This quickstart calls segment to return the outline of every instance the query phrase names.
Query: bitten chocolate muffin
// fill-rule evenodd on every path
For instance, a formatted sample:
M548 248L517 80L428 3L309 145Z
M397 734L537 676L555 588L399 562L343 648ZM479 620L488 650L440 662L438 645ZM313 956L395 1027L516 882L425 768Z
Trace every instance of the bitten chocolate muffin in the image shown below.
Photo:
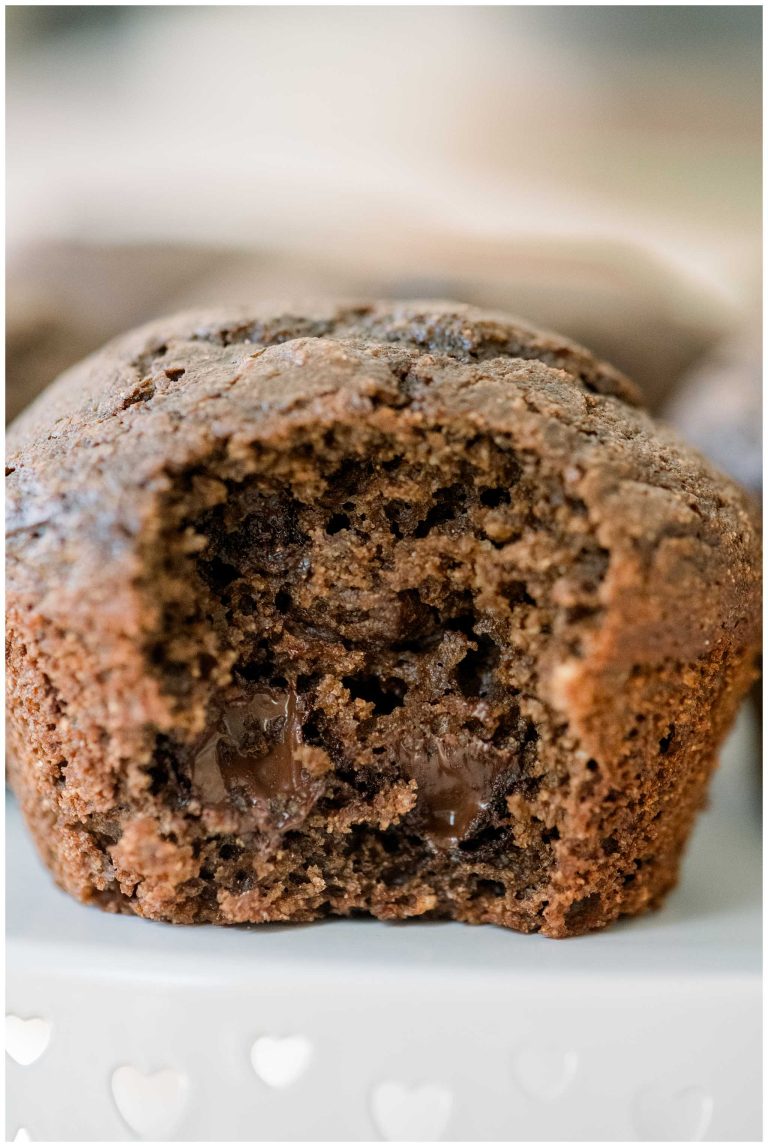
M85 902L165 921L232 923L308 919L364 912L382 918L447 917L566 937L656 905L677 878L680 855L728 725L751 679L758 638L759 558L756 516L741 491L644 413L632 384L580 348L508 318L452 304L414 302L182 316L132 333L63 376L10 432L8 552L9 725L13 783L41 853L60 885Z

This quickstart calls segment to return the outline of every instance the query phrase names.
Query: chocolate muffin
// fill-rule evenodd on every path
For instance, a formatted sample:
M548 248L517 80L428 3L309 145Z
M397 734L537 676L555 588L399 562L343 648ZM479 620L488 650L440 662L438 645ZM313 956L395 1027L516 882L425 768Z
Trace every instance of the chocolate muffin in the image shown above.
M63 889L104 908L177 923L295 921L364 912L382 918L445 917L560 937L580 933L657 904L676 880L682 850L726 730L754 674L759 612L759 548L756 514L741 490L644 413L633 385L583 349L506 317L448 303L388 303L180 316L131 333L61 377L10 430L7 569L9 725L12 781L42 856Z

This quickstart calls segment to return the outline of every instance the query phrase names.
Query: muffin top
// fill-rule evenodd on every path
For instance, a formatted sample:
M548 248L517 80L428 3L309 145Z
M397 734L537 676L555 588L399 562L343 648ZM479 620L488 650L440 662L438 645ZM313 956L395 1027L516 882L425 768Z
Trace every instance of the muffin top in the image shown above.
M588 392L617 396L635 407L643 404L638 390L624 375L563 336L541 331L519 319L465 305L439 301L396 303L318 303L301 306L263 305L215 312L190 312L157 320L118 338L65 373L47 389L41 403L35 402L14 422L8 445L15 450L57 421L87 424L149 399L148 386L137 389L161 368L173 371L173 359L199 361L207 351L211 363L220 362L223 368L257 350L307 338L358 343L370 349L385 345L411 352L405 359L431 355L464 364L478 364L502 357L542 363L564 371Z
M62 376L15 422L8 435L8 588L65 626L89 623L95 609L126 633L141 626L135 615L135 589L141 558L161 498L197 466L214 458L233 478L249 470L255 444L286 445L297 426L364 423L374 417L394 434L405 425L437 434L471 435L480 431L544 458L584 507L591 529L612 557L612 573L605 585L628 658L696 657L727 633L736 642L754 632L759 596L759 558L756 512L743 492L644 412L638 391L618 372L572 342L502 315L447 302L385 302L249 308L212 314L186 314L150 324L113 342Z

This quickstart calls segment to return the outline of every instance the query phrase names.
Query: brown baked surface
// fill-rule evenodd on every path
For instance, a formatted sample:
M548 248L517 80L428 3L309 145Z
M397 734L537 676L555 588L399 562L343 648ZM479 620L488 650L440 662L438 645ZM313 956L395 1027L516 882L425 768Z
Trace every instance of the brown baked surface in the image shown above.
M644 412L632 384L580 348L508 318L452 303L371 304L182 316L130 333L60 378L10 429L7 580L9 729L12 780L41 853L62 888L103 908L177 922L301 920L363 911L384 918L441 916L563 937L656 905L676 880L681 850L704 796L719 744L753 675L759 628L759 543L755 510L740 490Z

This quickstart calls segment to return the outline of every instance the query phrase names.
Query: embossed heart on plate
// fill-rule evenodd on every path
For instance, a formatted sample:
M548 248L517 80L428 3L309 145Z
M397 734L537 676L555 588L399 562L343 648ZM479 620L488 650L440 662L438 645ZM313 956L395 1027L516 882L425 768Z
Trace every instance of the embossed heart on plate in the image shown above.
M579 1060L578 1054L572 1051L564 1051L548 1046L529 1046L521 1049L513 1056L512 1068L515 1080L524 1092L533 1099L549 1102L556 1100L568 1089L578 1070Z
M287 1087L296 1081L306 1070L312 1055L312 1046L309 1040L302 1036L291 1036L282 1038L261 1037L252 1044L250 1056L252 1067L258 1076L270 1087L279 1088Z
M374 1087L371 1098L371 1106L374 1123L382 1138L391 1141L434 1141L439 1139L446 1128L453 1108L453 1095L447 1087L438 1083L427 1083L412 1087L393 1081L385 1081Z
M714 1109L713 1097L703 1088L695 1085L678 1086L661 1081L638 1093L633 1106L634 1122L640 1138L645 1141L701 1141L710 1126Z
M38 1017L24 1019L10 1013L6 1018L6 1051L15 1062L23 1066L27 1066L35 1062L46 1050L51 1038L52 1026L48 1021Z
M169 1067L153 1073L144 1073L130 1065L123 1065L113 1072L111 1080L112 1094L119 1113L130 1129L144 1139L163 1139L177 1124L185 1106L188 1084L187 1077Z

